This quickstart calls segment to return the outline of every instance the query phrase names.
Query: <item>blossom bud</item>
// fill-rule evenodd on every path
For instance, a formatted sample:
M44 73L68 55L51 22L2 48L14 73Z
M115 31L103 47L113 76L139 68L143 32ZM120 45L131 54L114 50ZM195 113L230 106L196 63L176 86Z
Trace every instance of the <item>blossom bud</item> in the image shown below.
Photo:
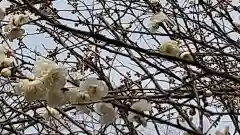
M8 68L3 68L1 71L1 76L6 77L6 78L10 76L11 76L11 70Z

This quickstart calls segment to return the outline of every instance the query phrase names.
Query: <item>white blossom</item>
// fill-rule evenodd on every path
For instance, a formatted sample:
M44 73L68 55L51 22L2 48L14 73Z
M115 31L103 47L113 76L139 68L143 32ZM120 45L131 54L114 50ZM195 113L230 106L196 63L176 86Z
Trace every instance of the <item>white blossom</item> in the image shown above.
M0 63L1 63L5 60L6 56L5 54L6 52L6 48L2 45L0 45Z
M51 120L50 119L52 116L56 118L60 118L60 113L55 109L49 106L48 105L43 114L43 118L47 120Z
M73 90L69 90L68 94L69 92L70 102L72 104L76 104L73 106L75 106L77 110L81 113L88 113L90 112L86 105L75 105L77 104L81 104L79 103L85 102L90 100L90 98L88 94L89 93L79 91L76 89L71 89Z
M179 44L180 46L180 41L176 40L171 40L165 43L160 45L159 51L164 54L166 55L175 56L175 57L179 55L180 51Z
M38 79L31 81L27 80L29 79L23 79L25 80L21 80L16 86L15 89L17 94L21 95L23 94L26 101L30 102L32 101L44 99L47 93L47 89L45 88L43 83L42 81Z
M6 78L11 76L11 69L7 68L3 68L1 71L1 76L6 77Z
M66 83L66 74L67 76L65 69L61 67L52 61L45 59L41 59L37 60L34 66L33 72L36 78L43 78L41 79L44 83L45 87L52 91L58 91L62 88L63 88Z
M48 90L46 98L48 105L54 107L58 107L69 103L70 98L67 91L62 90L58 89L59 90Z
M166 21L167 17L163 12L160 12L155 14L150 18L150 22L151 21L154 23L160 23Z
M14 57L12 56L8 57L10 58L6 57L2 63L3 67L12 67L15 63L16 65L16 61Z
M14 67L12 66L17 65L17 63L14 57L13 58L13 54L12 50L7 49L3 46L0 46L0 59L1 67Z
M133 104L132 103L131 109L133 109L140 112L149 111L151 110L151 104L146 101L148 100L142 99L140 101L136 102ZM136 121L137 122L140 124L142 124L145 128L147 125L147 123L143 116L140 115L133 112L129 112L128 119L130 122Z
M14 23L13 21L14 26L19 27L20 27L25 24L29 22L30 20L29 16L27 15L21 14L17 14L15 15L14 15L12 19L13 19Z
M84 91L88 91L87 92L89 95L91 100L97 100L101 99L101 98L106 96L108 93L108 88L104 81L99 80L96 78L88 78L84 81L83 82L82 84L81 82L80 89L80 90Z
M7 26L5 26L4 30L6 38L7 38L11 41L12 41L17 38L21 38L22 36L25 32L25 30L21 28L21 26L28 22L29 22L29 16L27 15L19 14L15 14L17 15L12 15L9 20L9 22Z
M39 100L42 99L47 100L48 104L51 106L55 107L56 106L60 106L69 103L69 96L66 91L61 90L64 86L66 82L66 73L64 69L52 61L45 59L39 59L35 64L34 71L35 79L34 81L24 80L20 81L16 86L16 93L19 94L23 94L26 100L30 102L35 100Z
M3 9L1 7L0 10L0 20L3 20L5 16L5 13Z
M160 23L165 22L167 20L167 16L162 12L160 12L155 14L150 18L151 24L150 22L151 26L151 32L156 32L160 25Z
M11 41L11 43L14 39L21 38L25 32L25 30L19 27L13 26L6 26L4 30L5 34L5 37Z
M109 124L113 122L114 122L117 117L117 114L114 109L112 105L113 104L107 103L96 103L94 106L94 110L98 113L100 114L100 118L99 122L102 124Z
M37 60L36 61L34 65L33 74L34 72L35 77L42 77L47 74L52 70L54 69L58 69L59 67L56 63L50 60L43 58L41 58Z
M17 78L17 82L19 82L14 85L15 86L14 89L16 94L19 95L24 95L24 89L26 89L28 85L25 84L29 82L29 80L27 79L21 80Z
M190 52L183 52L182 54L181 52L180 58L185 59L183 60L192 61L190 62L194 61L194 60Z
M45 87L47 87L52 91L56 90L57 91L62 88L63 88L66 83L66 73L64 69L62 68L58 68L56 69L52 69L49 73L44 75L42 78L42 79L44 83Z

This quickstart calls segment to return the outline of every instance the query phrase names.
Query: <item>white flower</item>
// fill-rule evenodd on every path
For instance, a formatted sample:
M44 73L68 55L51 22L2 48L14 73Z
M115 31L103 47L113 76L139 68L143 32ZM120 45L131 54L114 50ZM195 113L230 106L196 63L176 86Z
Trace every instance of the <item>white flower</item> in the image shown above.
M192 61L190 62L194 61L194 60L190 52L183 52L182 54L181 52L180 58L185 59L183 60Z
M25 32L25 30L19 27L14 26L10 27L12 26L6 26L4 32L6 33L4 34L7 39L12 42L14 39L21 38Z
M91 100L97 100L101 99L101 98L106 96L108 93L108 88L104 81L99 80L96 78L89 78L85 80L80 86L80 90L87 91L87 92L89 95Z
M56 63L50 60L42 58L41 58L37 60L36 61L34 65L33 74L34 72L35 77L42 77L47 74L53 69L58 69L59 67Z
M65 70L52 61L44 59L43 59L36 61L34 69L35 79L36 80L32 81L26 80L20 81L16 87L16 93L21 94L23 93L26 100L30 102L36 100L44 99L47 100L48 104L51 106L60 106L70 102L68 101L70 100L68 94L67 95L65 91L59 89L63 88L66 82L66 74Z
M155 14L150 18L150 22L151 21L154 23L160 23L166 21L167 17L163 12L160 12Z
M46 87L52 91L56 90L57 91L64 87L64 86L66 83L66 75L67 75L65 70L61 67L52 61L45 59L39 59L41 60L37 60L34 66L33 72L36 78L43 78L41 79L44 83L45 87Z
M13 25L17 27L20 27L25 24L29 22L30 20L29 16L27 15L21 14L17 14L15 15L14 15L12 19L13 19Z
M82 102L89 101L90 100L90 96L86 93L82 92L77 92L79 93L75 93L77 94L73 96L72 94L71 99L70 103L71 102L73 104L77 104Z
M141 100L133 104L132 103L131 109L133 109L140 112L149 111L151 110L151 104L146 101L148 100L142 99ZM137 122L140 124L142 124L145 128L147 125L147 123L143 116L140 115L133 112L129 112L128 119L130 122L136 121Z
M25 85L29 83L29 80L27 79L21 80L17 78L17 82L19 83L15 84L15 85L14 89L17 95L23 95L24 93L24 89L27 89L28 85Z
M159 50L161 51L159 52L166 54L166 55L175 56L175 57L179 55L180 51L179 47L180 43L180 41L176 40L171 40L161 45L160 46Z
M15 14L17 15L12 15L7 26L5 26L4 30L6 38L7 38L11 41L12 41L17 38L21 38L22 36L25 32L25 30L21 28L21 26L29 21L29 16L27 15L19 14Z
M1 7L0 10L0 20L3 20L5 16L5 13L3 9Z
M78 91L77 89L72 89L74 90L69 90L68 94L69 92L70 102L72 104L79 104L86 101L89 101L90 99L89 95L87 93ZM73 105L77 107L75 108L81 113L88 113L90 112L86 105Z
M1 63L5 60L6 56L5 54L6 52L6 48L2 45L0 45L0 63Z
M68 104L70 100L70 98L67 91L62 90L58 89L60 90L50 90L48 91L46 99L49 106L55 107L59 107L63 105Z
M6 78L11 76L11 70L8 68L3 68L1 71L1 76L6 77Z
M52 116L58 119L59 117L60 119L60 113L55 109L51 107L47 106L47 107L44 112L43 114L43 118L47 120L50 120L51 116Z
M44 74L46 75L42 77L44 79L42 79L44 83L45 87L47 87L52 91L56 90L57 91L64 87L64 86L66 83L66 73L64 69L62 68L58 68L56 69L52 69L48 74Z
M13 67L13 65L17 65L17 63L15 59L12 55L13 55L12 52L12 50L7 50L4 46L0 46L0 59L1 67L6 67L4 68L9 67Z
M100 120L99 120L101 124L109 124L113 122L114 122L117 117L117 114L114 109L112 105L113 104L107 103L96 103L94 106L94 110L101 115L100 118Z
M32 101L44 99L47 93L47 89L44 86L43 82L41 80L37 79L33 81L29 81L28 79L23 79L25 80L21 80L16 86L15 89L17 94L19 95L23 94L26 101L30 102Z
M16 61L14 57L10 56L9 58L6 57L2 63L3 67L12 67L15 63L16 65Z
M150 22L151 26L151 32L156 32L160 25L160 23L161 23L167 20L167 16L162 12L160 12L155 14L150 18L151 24Z

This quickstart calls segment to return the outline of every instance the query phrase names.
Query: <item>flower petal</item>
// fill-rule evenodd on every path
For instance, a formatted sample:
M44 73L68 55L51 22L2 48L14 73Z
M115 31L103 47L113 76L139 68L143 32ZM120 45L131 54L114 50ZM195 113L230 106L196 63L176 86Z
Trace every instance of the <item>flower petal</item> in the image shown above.
M131 108L136 110L139 111L150 111L151 109L151 104L146 101L148 100L142 99L140 101L136 102L133 104L132 104Z

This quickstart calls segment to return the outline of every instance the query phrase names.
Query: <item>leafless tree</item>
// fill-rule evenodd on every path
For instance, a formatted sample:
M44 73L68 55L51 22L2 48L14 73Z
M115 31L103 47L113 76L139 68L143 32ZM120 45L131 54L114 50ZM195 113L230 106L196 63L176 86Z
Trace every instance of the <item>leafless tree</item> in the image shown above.
M35 17L26 25L24 37L9 42L1 33L1 42L10 46L13 50L17 65L13 68L14 72L9 78L1 77L0 104L0 134L22 134L26 133L49 134L111 134L115 135L162 134L179 134L185 132L196 135L209 134L212 128L217 127L223 117L228 117L233 125L231 134L240 134L240 129L238 120L240 100L240 93L239 89L240 49L239 40L240 26L237 22L240 10L238 1L222 0L168 0L164 1L134 0L56 0L52 1L28 0L7 0L10 5L5 11L6 15L24 13L32 13ZM74 80L70 73L78 70L81 75L80 81L94 75L106 83L109 89L108 95L100 100L92 102L84 102L93 113L80 115L73 105L69 104L56 108L62 114L60 119L54 118L49 121L45 121L40 113L42 108L46 108L47 102L43 101L28 102L14 92L14 85L18 78L26 78L30 76L37 57L47 58L65 66L69 74L67 82L74 87L78 87L78 80ZM112 103L119 116L113 123L106 125L99 124L93 109L93 104L97 102L103 102ZM160 46L168 41L178 39L180 43L180 51L189 52L193 59L190 61L178 56L170 56L159 51ZM133 103L140 99L146 99L152 106L152 110L148 113L140 112L130 108ZM159 12L164 13L167 17L167 21L159 23L159 29L155 32L150 31L150 18ZM148 120L146 129L139 124L130 122L127 118L130 111L143 116ZM7 25L9 21L1 21L2 28ZM48 9L47 15L40 11L44 9ZM67 86L61 89L68 91L69 87Z

